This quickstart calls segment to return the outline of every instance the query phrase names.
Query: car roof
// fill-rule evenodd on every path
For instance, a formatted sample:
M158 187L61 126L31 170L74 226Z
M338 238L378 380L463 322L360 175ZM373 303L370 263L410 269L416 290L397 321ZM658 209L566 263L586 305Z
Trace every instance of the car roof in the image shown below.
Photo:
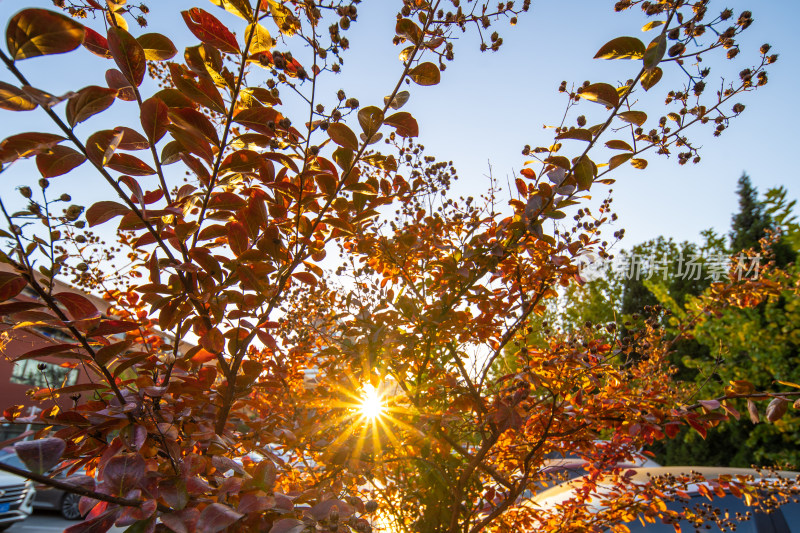
M792 471L780 471L760 470L744 468L684 466L670 466L668 467L656 467L630 468L634 473L629 478L632 482L645 483L653 477L672 475L686 475L692 473L700 474L705 478L711 480L725 475L734 476L745 476L752 477L756 480L774 479L778 476L784 478L800 476L800 473ZM569 497L569 493L573 491L582 484L583 476L555 486L534 495L531 499L533 503L541 503L549 501L564 501ZM600 486L604 485L601 480Z

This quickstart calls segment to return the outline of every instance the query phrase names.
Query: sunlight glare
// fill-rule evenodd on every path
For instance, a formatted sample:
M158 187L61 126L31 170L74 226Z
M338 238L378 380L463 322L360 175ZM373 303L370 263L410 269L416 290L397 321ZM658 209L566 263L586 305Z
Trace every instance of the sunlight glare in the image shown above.
M360 404L359 409L363 417L370 420L376 419L382 416L385 408L383 399L377 389L369 383L363 387L363 393Z

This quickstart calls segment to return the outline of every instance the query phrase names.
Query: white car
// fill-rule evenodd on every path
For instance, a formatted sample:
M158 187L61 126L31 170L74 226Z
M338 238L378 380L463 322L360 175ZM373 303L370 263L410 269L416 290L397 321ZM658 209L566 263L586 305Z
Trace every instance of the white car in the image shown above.
M32 482L12 474L0 472L0 531L7 529L16 523L25 520L32 513L32 502L35 491Z

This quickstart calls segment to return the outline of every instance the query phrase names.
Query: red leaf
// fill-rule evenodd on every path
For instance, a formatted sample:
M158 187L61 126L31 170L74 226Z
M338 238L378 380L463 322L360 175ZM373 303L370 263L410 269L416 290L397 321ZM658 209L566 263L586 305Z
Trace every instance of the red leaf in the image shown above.
M161 521L175 533L190 533L197 530L197 525L200 517L200 513L197 508L188 508L183 510L167 514L161 515Z
M242 223L233 221L227 224L227 228L228 242L232 250L237 257L244 253L248 248L249 244L249 240L246 228Z
M109 48L116 63L125 77L133 86L138 87L142 83L146 70L146 60L144 50L139 42L130 34L124 29L117 27L110 27L108 33L108 40Z
M243 517L244 515L235 511L231 508L225 505L218 503L212 503L203 509L200 515L198 533L216 533L228 527Z
M675 438L680 431L681 424L677 422L670 422L664 425L664 430L666 434L669 438Z
M123 137L123 133L112 130L101 130L93 134L87 139L86 148L88 159L97 165L101 166L105 166L109 161L121 142Z
M137 323L128 321L110 320L103 321L97 326L88 332L87 336L94 337L113 335L130 331L138 330L139 326Z
M108 40L100 34L90 28L86 27L84 30L85 34L83 42L83 46L92 53L101 57L112 59L113 57L109 49Z
M66 447L66 441L55 437L36 440L19 442L15 444L14 450L19 458L30 471L41 474L47 472L59 463Z
M163 35L158 33L150 33L139 36L137 40L141 45L144 51L146 59L153 61L161 61L170 59L176 55L177 51L174 45L170 39Z
M687 423L700 434L703 439L705 439L707 435L707 428L700 423L693 417L691 418L687 418Z
M19 275L8 272L0 272L0 301L6 301L18 295L27 285L27 281Z
M119 70L115 69L110 69L106 71L105 78L107 84L110 88L118 90L117 98L126 101L135 101L136 97L135 92L131 84Z
M203 42L213 46L224 52L234 54L241 54L235 36L227 29L228 28L212 15L199 8L193 8L190 10L181 12L187 26L194 35Z
M358 141L353 131L347 125L340 123L333 123L329 125L327 132L328 134L334 142L347 149L355 151L358 150Z
M0 109L5 109L13 111L27 111L35 109L39 104L21 89L13 85L4 82L0 82Z
M312 273L308 272L299 272L291 275L302 282L313 286L317 284L317 279Z
M302 533L305 529L305 523L299 520L291 518L285 518L275 522L269 532L270 533Z
M419 135L418 123L410 113L406 112L399 112L390 116L384 120L385 124L395 127L397 134L403 137L415 137Z
M712 411L720 407L720 402L716 400L700 400L698 403L703 406L706 410Z
M11 136L0 142L0 152L7 153L0 160L4 162L11 162L19 158L28 157L37 153L41 150L50 149L66 139L65 138L54 134L34 132L28 132Z
M275 129L268 124L271 122L276 123L279 119L279 114L274 108L268 107L259 107L241 110L234 118L235 121L254 131L269 136L275 136Z
M54 294L54 298L66 307L72 317L73 320L81 320L94 317L100 314L96 306L89 300L85 297L78 294L67 292Z
M14 359L15 361L25 359L41 357L47 355L69 352L72 348L79 347L79 344L71 343L59 343L32 350L21 355Z
M224 338L221 332L216 327L208 331L200 340L200 344L208 351L216 354L222 352L224 348Z
M81 153L71 148L65 146L57 145L52 148L48 151L39 153L36 157L37 168L43 177L50 178L65 174L84 163L86 159Z
M140 115L141 123L146 136L153 144L160 140L166 133L169 122L167 105L157 97L152 97L142 103Z
M106 464L102 471L103 478L111 487L113 492L120 495L124 495L129 491L137 486L144 477L145 471L145 462L141 455L135 454L125 454L112 457Z
M124 153L115 153L110 159L106 166L121 173L136 176L143 176L152 175L157 172L140 159L132 155Z
M84 27L72 18L53 11L41 9L24 9L12 17L7 26L6 39L11 60L19 60L38 56L64 53L75 49L80 46L84 38Z
M204 138L216 146L220 146L220 140L216 128L204 114L192 108L173 108L169 110L169 117L172 122L183 128L190 130L195 134Z
M110 201L103 201L93 204L86 212L86 219L90 227L92 227L105 222L119 216L123 216L130 212L129 208L116 202Z
M95 114L101 112L111 106L115 100L118 92L116 89L109 89L97 86L89 86L80 90L77 95L70 98L66 107L66 114L69 124L73 127L77 124L86 120Z
M222 163L220 168L220 172L227 171L237 173L253 172L258 170L263 164L263 160L257 152L250 150L239 150L228 155Z
M128 150L132 151L148 149L150 145L147 139L140 133L134 129L122 126L119 126L114 129L115 132L124 134L116 149L123 150Z
M65 529L63 533L105 533L114 525L120 510L117 506L115 508L107 510L92 519L76 524Z
M168 65L172 81L178 91L191 102L194 102L220 113L226 113L225 104L221 95L214 84L207 78L200 78L198 82L178 64L170 62ZM170 108L174 107L169 101L164 100ZM190 107L196 107L192 103Z
M324 520L328 518L333 507L337 507L340 519L346 520L347 519L354 514L355 510L351 505L341 500L331 499L319 503L313 506L307 513L317 520Z
M418 65L408 73L413 81L420 85L425 86L435 85L439 83L441 74L438 66L430 62L426 62Z

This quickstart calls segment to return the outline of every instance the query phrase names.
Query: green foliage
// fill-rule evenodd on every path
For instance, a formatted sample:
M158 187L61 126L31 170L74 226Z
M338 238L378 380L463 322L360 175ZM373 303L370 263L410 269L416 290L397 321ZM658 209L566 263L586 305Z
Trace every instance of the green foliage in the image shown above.
M792 205L780 204L768 205L759 200L757 190L753 187L749 176L743 173L738 182L739 210L732 218L730 237L730 249L732 254L751 249L760 249L760 240L781 227L774 222L771 216L770 210L779 215L783 215L783 220L786 221L786 209L791 209ZM795 260L797 247L794 248L782 238L770 246L778 266L783 266ZM779 193L773 193L773 202L780 202Z

